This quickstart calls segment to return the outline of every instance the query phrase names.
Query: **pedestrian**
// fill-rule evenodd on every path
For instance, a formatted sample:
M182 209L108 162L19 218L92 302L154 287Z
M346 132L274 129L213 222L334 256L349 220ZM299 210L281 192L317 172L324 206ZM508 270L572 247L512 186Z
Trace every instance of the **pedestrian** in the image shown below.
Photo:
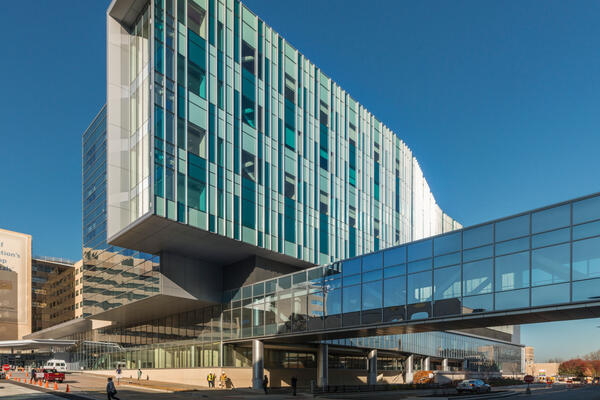
M225 387L226 389L227 376L225 372L226 371L222 371L222 373L220 379L220 387L224 389Z
M296 376L293 376L291 379L292 392L293 396L296 396L297 386L297 380Z
M141 368L138 368L137 375L137 379L139 383L140 380L142 375L142 371Z
M122 371L119 365L116 370L116 374L117 384L121 383L120 382Z
M264 375L263 382L263 387L265 395L268 394L268 383L269 381L267 375Z
M108 381L106 388L107 392L107 396L108 400L112 400L112 399L116 400L120 400L117 396L116 398L117 391L111 377L110 378L109 376Z

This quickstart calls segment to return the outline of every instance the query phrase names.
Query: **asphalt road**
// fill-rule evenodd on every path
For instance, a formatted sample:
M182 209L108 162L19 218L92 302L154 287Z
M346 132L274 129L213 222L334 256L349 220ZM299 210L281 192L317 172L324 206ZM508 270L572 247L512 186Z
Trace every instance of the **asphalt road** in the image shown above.
M538 400L579 400L600 400L600 385L591 385L578 388L557 388L551 391L539 390L534 390L531 395L522 394L516 397L521 398L530 398Z
M18 386L13 384L0 381L0 399L5 400L65 400L61 398L50 394L40 392L29 388Z

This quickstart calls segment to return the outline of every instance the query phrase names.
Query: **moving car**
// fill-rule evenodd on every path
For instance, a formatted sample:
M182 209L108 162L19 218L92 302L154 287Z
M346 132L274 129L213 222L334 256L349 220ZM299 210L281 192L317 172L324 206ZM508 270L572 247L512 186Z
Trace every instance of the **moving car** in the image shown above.
M459 394L464 392L479 393L487 393L491 391L491 386L487 384L483 381L478 379L467 379L469 380L464 380L458 383L456 389Z

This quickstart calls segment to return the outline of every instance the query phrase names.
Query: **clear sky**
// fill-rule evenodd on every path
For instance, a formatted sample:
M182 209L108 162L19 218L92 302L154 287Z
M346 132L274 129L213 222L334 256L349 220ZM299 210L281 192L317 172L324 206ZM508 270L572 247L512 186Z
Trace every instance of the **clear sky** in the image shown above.
M600 50L600 1L394 1L308 0L300 1L246 0L246 4L403 139L414 152L441 208L466 226L586 194L600 191ZM64 0L56 2L26 2L6 2L0 17L3 51L0 67L0 227L33 234L34 254L80 259L81 255L81 134L105 100L105 11L109 1ZM536 345L538 359L578 355L600 348L599 320L523 326L523 343Z

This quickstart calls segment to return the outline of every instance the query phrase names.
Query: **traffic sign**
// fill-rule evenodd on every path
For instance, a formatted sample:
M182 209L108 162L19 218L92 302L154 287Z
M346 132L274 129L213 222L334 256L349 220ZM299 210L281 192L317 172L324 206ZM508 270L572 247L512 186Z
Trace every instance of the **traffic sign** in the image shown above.
M534 381L534 377L531 375L525 375L524 378L524 382L529 383L533 383Z

